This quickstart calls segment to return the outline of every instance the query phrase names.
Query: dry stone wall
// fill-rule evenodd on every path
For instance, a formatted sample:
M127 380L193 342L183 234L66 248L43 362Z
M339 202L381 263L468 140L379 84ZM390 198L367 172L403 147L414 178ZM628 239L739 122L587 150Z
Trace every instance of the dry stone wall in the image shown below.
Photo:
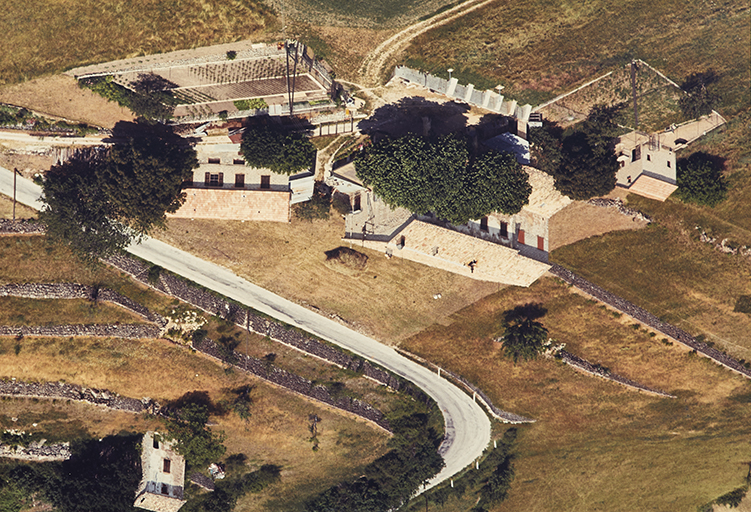
M111 409L137 413L143 412L154 404L148 399L140 400L124 397L110 391L59 382L48 382L44 383L26 382L6 379L0 381L0 396L17 397L25 397L70 400L85 402L106 407Z
M41 223L32 219L10 220L12 219L0 219L0 235L34 234L43 234L45 231L44 225Z
M654 315L626 300L609 292L579 276L559 265L555 264L551 267L550 272L566 282L598 300L635 319L657 331L667 335L685 346L746 377L751 379L751 370L743 365L739 361L720 351L704 343L697 340L685 331L671 324L663 322Z

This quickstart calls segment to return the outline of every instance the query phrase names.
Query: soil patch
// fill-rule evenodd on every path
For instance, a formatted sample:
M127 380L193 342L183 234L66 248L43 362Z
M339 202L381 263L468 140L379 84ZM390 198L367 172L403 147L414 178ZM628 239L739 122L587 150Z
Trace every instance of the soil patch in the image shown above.
M648 223L620 213L615 209L596 206L585 202L575 201L556 214L549 220L550 251L590 237L600 235L611 231L637 229L645 227Z
M325 252L326 257L325 266L337 272L347 275L357 275L362 271L366 270L368 261L368 256L362 253L346 247L339 247Z
M120 120L131 121L135 118L130 111L93 93L89 90L79 88L75 78L60 74L43 77L16 85L0 87L0 102L24 107L44 115L63 118L72 121L82 122L111 129Z

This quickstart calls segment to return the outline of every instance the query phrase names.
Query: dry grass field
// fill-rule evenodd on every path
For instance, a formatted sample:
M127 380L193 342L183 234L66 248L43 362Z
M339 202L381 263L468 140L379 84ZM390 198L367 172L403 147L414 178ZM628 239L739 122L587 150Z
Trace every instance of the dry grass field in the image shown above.
M359 248L355 243L353 248L369 256L367 269L354 275L343 274L327 267L325 253L342 245L343 221L333 213L331 220L308 222L293 220L290 224L278 223L171 219L168 224L168 230L157 237L182 249L226 267L256 284L297 302L327 314L335 314L355 328L371 334L388 343L401 339L445 318L452 313L499 289L499 285L474 280L400 259L387 260L381 253ZM442 298L437 300L432 297L439 292Z
M739 296L751 294L751 259L738 255L726 255L699 241L699 226L720 240L726 237L738 245L751 245L751 233L714 215L711 209L687 205L672 199L664 203L628 195L630 206L652 215L656 222L648 228L636 231L622 231L591 238L553 251L552 260L560 263L599 285L643 307L664 320L676 324L694 335L702 335L729 353L751 361L751 343L747 337L751 327L751 315L732 311Z
M628 320L574 293L554 278L545 278L527 289L509 288L486 298L452 316L451 325L433 327L403 342L400 346L462 375L482 388L500 408L537 419L535 424L521 426L517 446L516 475L508 501L491 509L495 512L520 510L547 512L553 510L662 511L691 510L743 484L751 451L747 428L751 410L751 383L705 359L692 356L678 345L668 346ZM639 382L678 395L676 399L655 398L604 380L582 374L556 361L544 359L515 365L501 356L500 346L491 339L500 334L500 316L505 310L524 303L540 303L548 312L540 321L549 329L551 337L575 354ZM470 510L476 497L468 493L463 500L450 499L443 507L432 505L437 510L449 512ZM422 503L416 503L413 510L422 510Z
M543 0L524 2L500 1L427 33L415 40L406 54L406 62L446 76L446 68L454 68L453 76L464 82L469 81L479 88L491 88L501 83L506 87L504 93L520 102L539 103L635 58L641 58L679 82L693 72L713 69L721 76L718 91L722 98L722 113L732 115L748 107L748 90L751 73L748 64L751 54L749 4L741 0L702 1L688 4L677 0L655 2L646 0L630 1L602 0L572 4Z
M372 425L336 412L237 371L228 373L217 363L183 348L161 340L23 338L19 354L15 354L13 339L0 337L0 376L27 380L64 381L90 387L102 388L135 398L150 397L161 402L177 399L189 390L205 391L214 402L221 399L228 391L246 384L254 385L252 415L247 424L233 415L211 417L216 429L226 432L228 454L245 453L253 466L269 463L282 465L282 483L250 497L235 510L257 510L266 500L271 503L269 510L295 510L305 498L350 475L385 451L387 434ZM94 415L91 423L86 416L87 407L74 407L65 420L96 432L106 430L116 432L124 428L139 428L144 424L133 415L115 415L111 418ZM314 452L309 441L308 414L321 416L319 450ZM19 406L17 414L49 414Z
M63 300L41 299L30 299L11 297L0 297L0 325L51 325L74 324L109 324L116 323L133 324L146 322L143 318L120 307L106 303L93 303L84 299Z

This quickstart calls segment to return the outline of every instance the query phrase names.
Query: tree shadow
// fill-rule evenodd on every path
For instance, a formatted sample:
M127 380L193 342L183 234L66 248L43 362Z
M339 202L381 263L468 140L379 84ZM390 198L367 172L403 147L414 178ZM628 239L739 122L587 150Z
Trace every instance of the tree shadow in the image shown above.
M468 106L454 102L440 103L416 96L402 98L398 101L376 109L370 117L359 122L359 128L362 133L373 136L386 135L392 138L398 138L410 134L433 137L443 136L451 133L464 132L467 125Z
M178 145L193 144L199 142L201 138L183 137L176 133L172 126L166 125L158 122L146 120L139 117L136 121L118 121L111 131L112 135L102 140L103 142L112 143L124 143L132 139L148 139L155 142Z
M677 163L678 169L682 169L689 163L699 166L703 164L709 164L713 170L720 172L724 170L726 165L727 159L725 157L704 152L705 151L700 151L690 155L690 156L678 159Z
M165 405L164 409L168 411L178 411L186 406L190 404L205 406L209 414L216 414L220 415L224 412L223 408L211 400L208 391L201 391L195 390L186 393L180 397L174 400L169 402Z
M512 309L505 311L502 316L502 322L504 326L519 322L527 319L532 320L536 320L546 315L548 310L540 303L528 303L517 306Z

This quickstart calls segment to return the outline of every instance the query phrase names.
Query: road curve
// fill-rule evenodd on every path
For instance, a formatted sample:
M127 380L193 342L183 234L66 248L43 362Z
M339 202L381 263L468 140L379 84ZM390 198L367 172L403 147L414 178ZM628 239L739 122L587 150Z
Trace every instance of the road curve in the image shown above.
M147 238L142 244L130 246L129 252L243 304L349 350L388 369L398 375L414 383L434 399L443 413L445 424L445 438L440 448L446 467L430 481L426 489L446 480L474 462L488 445L490 441L491 425L487 415L469 396L448 381L439 377L434 373L397 353L394 349L255 285L226 269L152 238ZM21 202L36 209L41 208L41 188L29 180L19 177L17 198ZM12 196L12 172L0 167L0 192Z

